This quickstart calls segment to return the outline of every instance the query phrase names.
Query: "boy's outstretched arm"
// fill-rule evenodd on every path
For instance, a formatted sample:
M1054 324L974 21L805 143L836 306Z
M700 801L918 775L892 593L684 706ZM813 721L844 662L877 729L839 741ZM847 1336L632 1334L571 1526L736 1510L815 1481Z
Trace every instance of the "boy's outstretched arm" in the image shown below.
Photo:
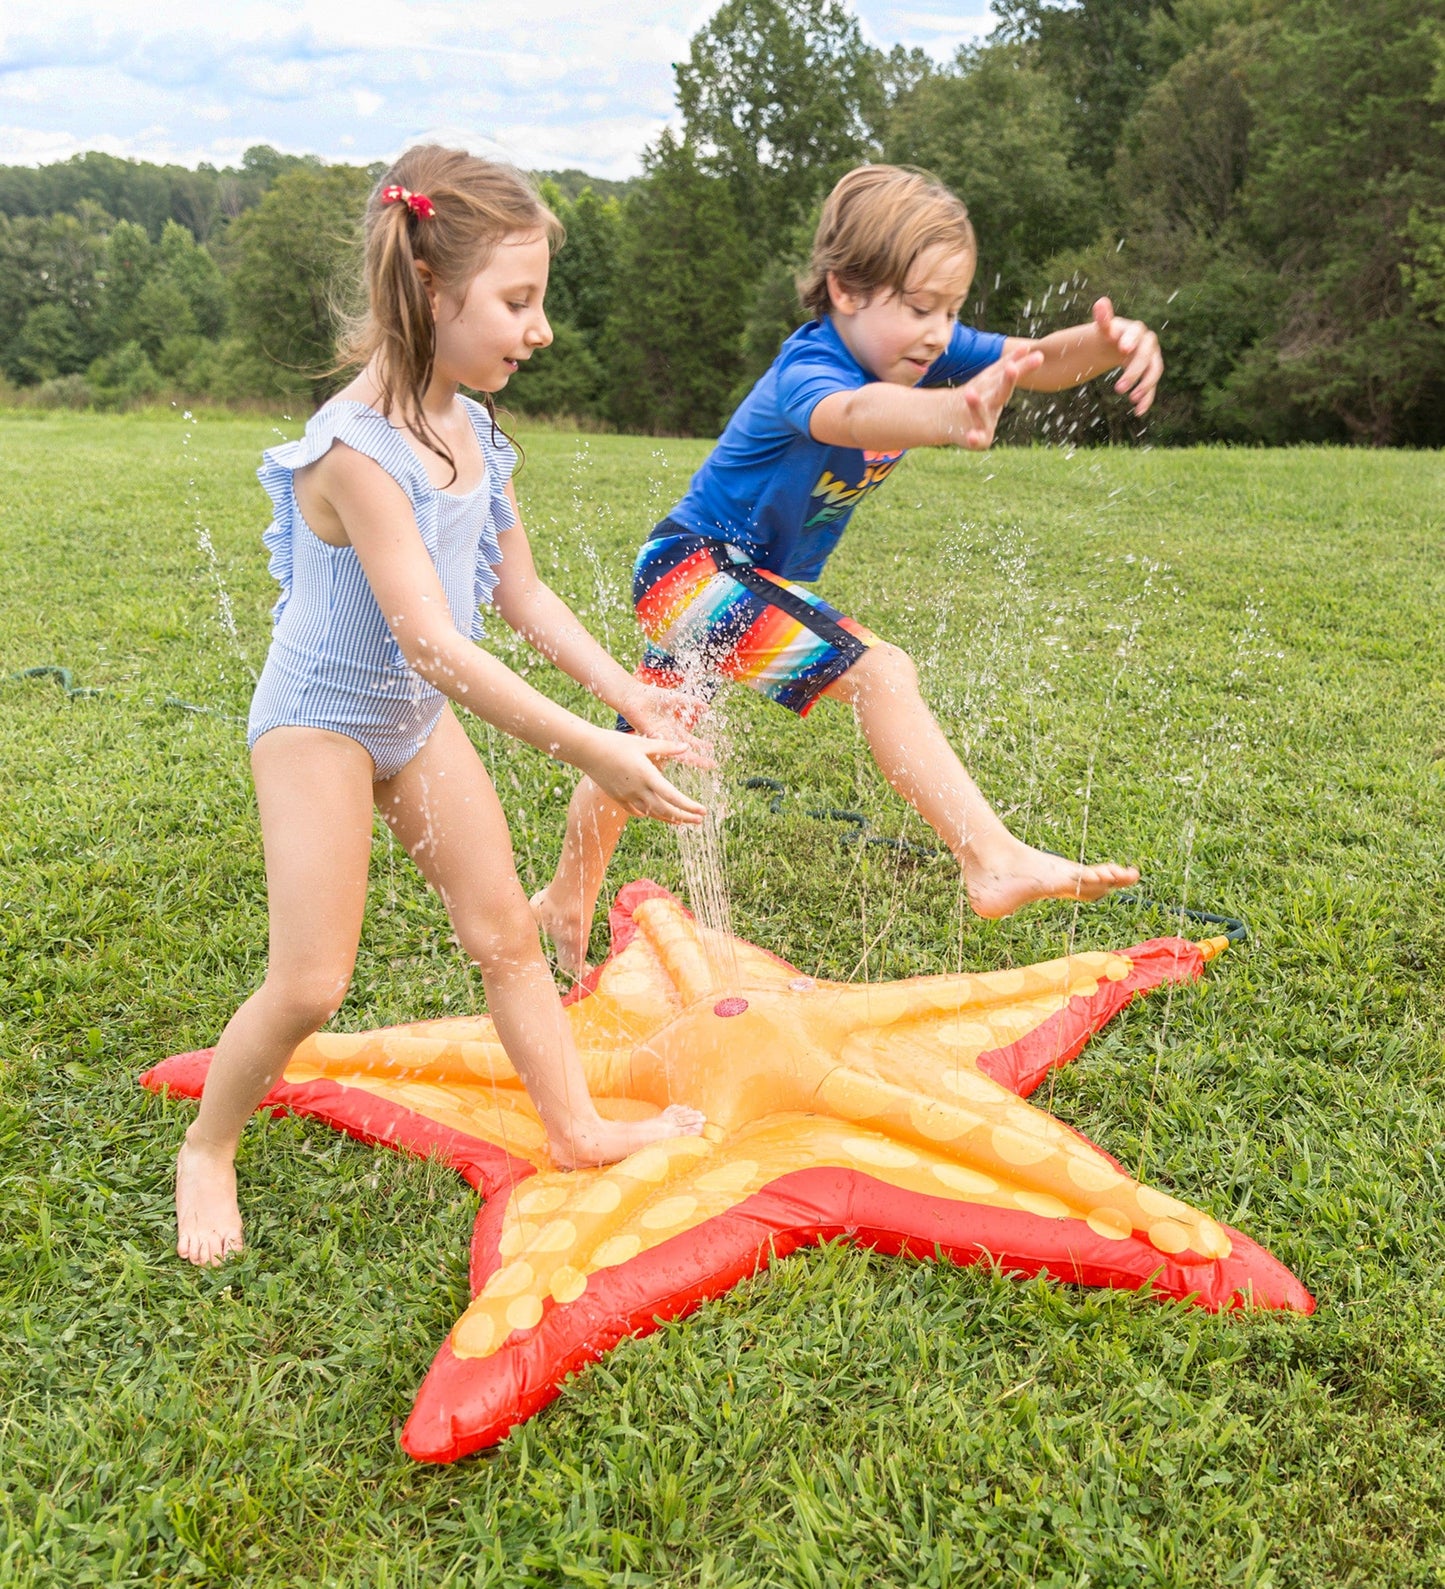
M1143 322L1115 315L1111 300L1103 297L1094 303L1091 321L1035 339L1009 338L1005 344L1005 357L1016 351L1035 350L1043 355L1036 367L1020 376L1017 384L1031 391L1057 391L1073 387L1122 366L1122 373L1114 388L1129 399L1140 417L1150 409L1164 368L1158 338Z
M1016 339L1011 347L1007 343L1001 358L961 387L922 388L877 381L853 390L833 393L816 403L808 425L812 438L825 444L891 452L921 446L958 446L983 451L991 445L997 420L1017 384L1031 384L1028 378L1042 364L1044 356L1035 345Z

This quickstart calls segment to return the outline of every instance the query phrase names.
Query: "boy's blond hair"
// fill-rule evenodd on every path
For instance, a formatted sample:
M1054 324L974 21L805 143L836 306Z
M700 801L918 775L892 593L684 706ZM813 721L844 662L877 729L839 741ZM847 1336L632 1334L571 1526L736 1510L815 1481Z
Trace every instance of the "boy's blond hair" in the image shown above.
M932 175L919 169L877 164L857 167L838 181L824 205L807 270L797 284L803 306L815 319L822 320L832 309L827 277L831 271L845 290L867 300L880 290L902 292L919 255L940 244L976 260L976 239L965 205Z

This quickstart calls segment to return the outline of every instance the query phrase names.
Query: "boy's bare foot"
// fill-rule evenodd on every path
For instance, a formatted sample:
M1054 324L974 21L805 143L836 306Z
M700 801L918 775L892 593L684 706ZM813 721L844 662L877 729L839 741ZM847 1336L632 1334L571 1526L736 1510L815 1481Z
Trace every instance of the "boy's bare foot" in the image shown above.
M234 1155L191 1144L188 1138L179 1151L176 1174L177 1254L198 1266L217 1266L228 1256L243 1249L242 1222L237 1199Z
M578 1169L602 1166L622 1159L650 1144L675 1137L700 1135L706 1120L702 1113L687 1106L672 1105L658 1115L642 1120L624 1121L601 1118L587 1126L574 1125L569 1143L549 1137L549 1148L553 1161L559 1169Z
M590 912L584 917L580 909L572 906L560 908L549 899L550 888L543 888L531 897L530 905L540 928L553 943L557 965L567 975L580 980L589 969L586 959L586 952L591 926Z
M981 917L993 919L1008 916L1025 904L1045 897L1094 901L1115 890L1138 882L1138 868L1107 863L1085 867L1007 836L981 853L973 853L965 867L966 889L972 910Z

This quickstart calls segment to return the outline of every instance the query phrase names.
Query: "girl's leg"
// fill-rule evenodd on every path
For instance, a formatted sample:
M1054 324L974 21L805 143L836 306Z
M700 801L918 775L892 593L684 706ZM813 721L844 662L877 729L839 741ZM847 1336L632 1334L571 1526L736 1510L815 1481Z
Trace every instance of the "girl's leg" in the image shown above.
M532 897L531 906L537 921L553 942L559 967L567 974L577 979L586 973L586 950L596 906L610 861L628 821L627 812L588 777L581 778L569 805L566 830L557 870L548 885Z
M675 1105L649 1121L623 1122L604 1119L594 1105L571 1032L538 939L537 925L516 873L506 819L482 762L449 707L421 752L388 782L376 784L375 795L381 814L443 900L463 948L481 970L489 1008L499 1036L546 1127L552 1156L559 1166L569 1168L613 1162L651 1141L700 1132L704 1117L695 1110Z
M962 868L970 904L981 917L1003 917L1032 900L1051 897L1090 900L1138 881L1138 869L1111 864L1082 866L1028 846L1009 833L960 762L922 698L912 660L899 648L883 643L872 645L854 665L823 692L851 705L875 759L893 788L914 806L950 849Z
M178 1252L193 1263L212 1266L243 1245L234 1163L241 1130L277 1079L297 1044L324 1025L340 1004L350 979L361 927L372 831L372 760L356 741L322 730L280 727L260 737L251 756L265 850L269 921L269 953L266 980L232 1017L217 1044L198 1111L178 1158L176 1185Z

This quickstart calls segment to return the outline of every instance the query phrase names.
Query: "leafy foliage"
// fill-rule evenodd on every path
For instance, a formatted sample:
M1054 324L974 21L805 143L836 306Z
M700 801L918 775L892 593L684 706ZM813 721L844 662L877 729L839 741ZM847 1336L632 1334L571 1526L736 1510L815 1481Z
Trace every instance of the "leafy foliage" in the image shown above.
M1102 177L1108 170L1122 129L1148 85L1156 18L1173 10L1170 0L1003 0L992 7L999 20L998 37L1011 42L1028 42L1036 48L1041 68L1065 95L1072 127L1074 151L1082 164Z
M85 203L117 219L139 225L156 242L168 220L186 227L201 242L206 242L229 219L257 203L268 186L287 169L322 164L317 158L286 155L264 144L247 149L239 167L219 170L204 163L195 170L120 158L93 151L42 167L0 167L0 216L44 216L59 212L75 213Z
M1445 437L1445 336L1431 318L1430 219L1445 201L1445 133L1436 96L1442 33L1434 0L1284 0L1251 8L1225 0L1191 0L1152 16L1140 60L1157 74L1125 126L1110 175L1112 224L1090 249L1064 254L1045 267L1050 276L1082 278L1162 326L1168 370L1154 432L1163 439L1318 440L1438 444Z
M696 434L712 432L724 420L723 405L739 367L739 337L754 260L728 184L711 180L699 166L692 147L665 132L649 156L648 179L627 202L628 227L620 262L620 278L630 289L620 294L606 328L605 352L611 391L608 410L627 428Z
M678 106L700 170L728 181L739 216L745 215L765 257L836 178L872 150L885 104L875 54L864 43L857 23L838 0L727 0L693 39L688 60L676 66Z
M802 319L794 287L824 193L845 168L878 156L932 168L970 204L981 254L967 318L1003 332L1033 336L1084 317L1101 292L1160 329L1168 370L1146 432L1153 441L1349 441L1366 444L1445 444L1445 23L1436 0L1000 0L995 34L941 68L917 50L872 47L840 0L723 0L675 69L680 128L648 151L642 177L615 184L572 170L541 175L570 240L554 262L547 306L557 337L520 372L504 400L519 410L650 432L712 433ZM0 167L0 373L36 402L125 401L110 361L133 344L166 386L222 399L324 397L330 389L333 284L374 169L331 166L257 145L232 169L189 172L92 154L34 170ZM1005 437L1121 441L1143 433L1101 385L1087 391L1015 403Z
M250 346L274 366L279 390L307 390L318 406L338 383L331 369L340 314L344 313L348 267L354 280L359 246L359 223L371 182L368 172L340 166L314 170L297 168L278 177L259 206L239 218L231 232L235 263L232 279L237 329Z
M1280 390L1306 414L1333 419L1353 439L1376 443L1437 436L1445 392L1445 338L1419 317L1401 270L1410 255L1410 215L1445 192L1445 131L1431 95L1443 22L1437 0L1299 0L1261 32L1268 45L1250 75L1255 114L1242 228L1267 260L1291 280L1265 375L1246 364L1231 382L1241 401L1261 405Z
M1090 172L1069 161L1068 102L1060 86L1037 66L1035 52L1001 43L962 53L955 73L931 75L901 99L890 121L886 153L891 160L928 168L966 199L979 241L979 260L969 313L979 325L1010 325L1016 320L1044 261L1092 238L1100 221L1102 191Z
M587 335L568 322L553 317L551 323L554 339L550 347L534 352L530 360L523 364L507 387L504 397L505 406L520 413L581 419L596 416L605 398L606 373L603 363L593 354Z

